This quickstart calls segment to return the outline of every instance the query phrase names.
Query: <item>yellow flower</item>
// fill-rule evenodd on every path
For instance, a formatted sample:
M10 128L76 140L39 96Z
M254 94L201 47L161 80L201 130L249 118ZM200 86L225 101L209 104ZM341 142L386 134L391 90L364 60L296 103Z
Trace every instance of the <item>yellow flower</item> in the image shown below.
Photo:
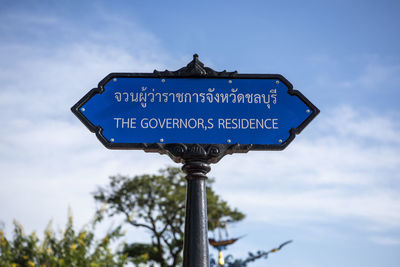
M84 231L80 233L79 238L80 239L85 239L86 237L86 232Z
M27 264L29 267L34 267L35 266L34 262L30 261L28 261Z
M11 263L13 264L10 266L14 267L18 267L19 265L15 263Z
M71 246L71 250L74 250L72 251L76 250L76 245L74 242Z
M78 243L82 246L86 246L86 243L84 242L85 241L79 238L78 241Z
M147 253L143 254L140 256L144 261L147 261L149 258L149 254Z
M23 256L23 257L26 261L29 257L27 256Z
M0 243L3 247L6 243L6 241L4 237L4 233L0 230Z

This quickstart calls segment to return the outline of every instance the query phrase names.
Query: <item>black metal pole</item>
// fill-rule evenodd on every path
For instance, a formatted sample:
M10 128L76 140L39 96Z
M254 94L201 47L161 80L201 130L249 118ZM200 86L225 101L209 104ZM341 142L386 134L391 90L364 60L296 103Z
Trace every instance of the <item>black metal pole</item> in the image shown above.
M183 267L209 267L208 236L207 206L206 189L207 174L210 170L210 166L206 162L199 160L194 160L190 161L186 161L182 169L186 174L187 184L185 230L184 240L183 263Z

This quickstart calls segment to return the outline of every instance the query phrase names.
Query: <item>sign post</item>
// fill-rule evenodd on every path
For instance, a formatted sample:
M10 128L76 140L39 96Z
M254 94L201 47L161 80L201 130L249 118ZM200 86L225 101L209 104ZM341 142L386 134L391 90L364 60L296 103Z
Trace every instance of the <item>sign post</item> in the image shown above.
M207 209L205 183L210 168L209 164L216 163L225 155L235 153L246 153L251 150L282 150L318 115L319 110L281 75L275 74L239 74L235 72L218 72L206 67L198 59L198 55L194 55L192 60L187 66L175 71L155 71L151 73L112 73L107 76L71 108L72 112L89 128L108 149L133 149L169 155L175 162L184 164L182 169L188 175L184 246L184 267L209 267L207 228Z

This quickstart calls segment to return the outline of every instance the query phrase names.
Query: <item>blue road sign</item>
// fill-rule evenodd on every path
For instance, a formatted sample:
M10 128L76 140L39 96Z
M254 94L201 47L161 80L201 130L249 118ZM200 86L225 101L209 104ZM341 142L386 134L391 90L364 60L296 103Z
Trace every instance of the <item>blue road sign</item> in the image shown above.
M292 86L282 75L263 75L239 74L234 77L222 78L161 77L151 74L130 74L117 73L108 75L100 84L98 88L92 90L71 109L89 129L97 134L98 138L109 148L128 149L142 148L141 144L172 144L176 143L191 144L231 144L250 145L259 150L269 150L282 149L287 146L298 133L318 114L319 110L298 91L293 90Z

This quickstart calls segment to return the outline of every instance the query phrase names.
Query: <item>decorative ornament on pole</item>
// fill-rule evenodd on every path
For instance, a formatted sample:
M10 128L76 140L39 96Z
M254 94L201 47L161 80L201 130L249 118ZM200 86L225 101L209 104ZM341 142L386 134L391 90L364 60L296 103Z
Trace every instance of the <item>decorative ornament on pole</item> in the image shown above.
M193 55L193 60L184 67L176 71L171 72L171 71L166 70L162 72L155 70L154 69L154 74L158 76L159 77L175 77L179 76L184 77L223 77L225 78L234 77L237 75L237 71L232 72L228 72L225 70L221 72L218 72L210 68L204 66L204 64L197 58L200 57L196 54Z

